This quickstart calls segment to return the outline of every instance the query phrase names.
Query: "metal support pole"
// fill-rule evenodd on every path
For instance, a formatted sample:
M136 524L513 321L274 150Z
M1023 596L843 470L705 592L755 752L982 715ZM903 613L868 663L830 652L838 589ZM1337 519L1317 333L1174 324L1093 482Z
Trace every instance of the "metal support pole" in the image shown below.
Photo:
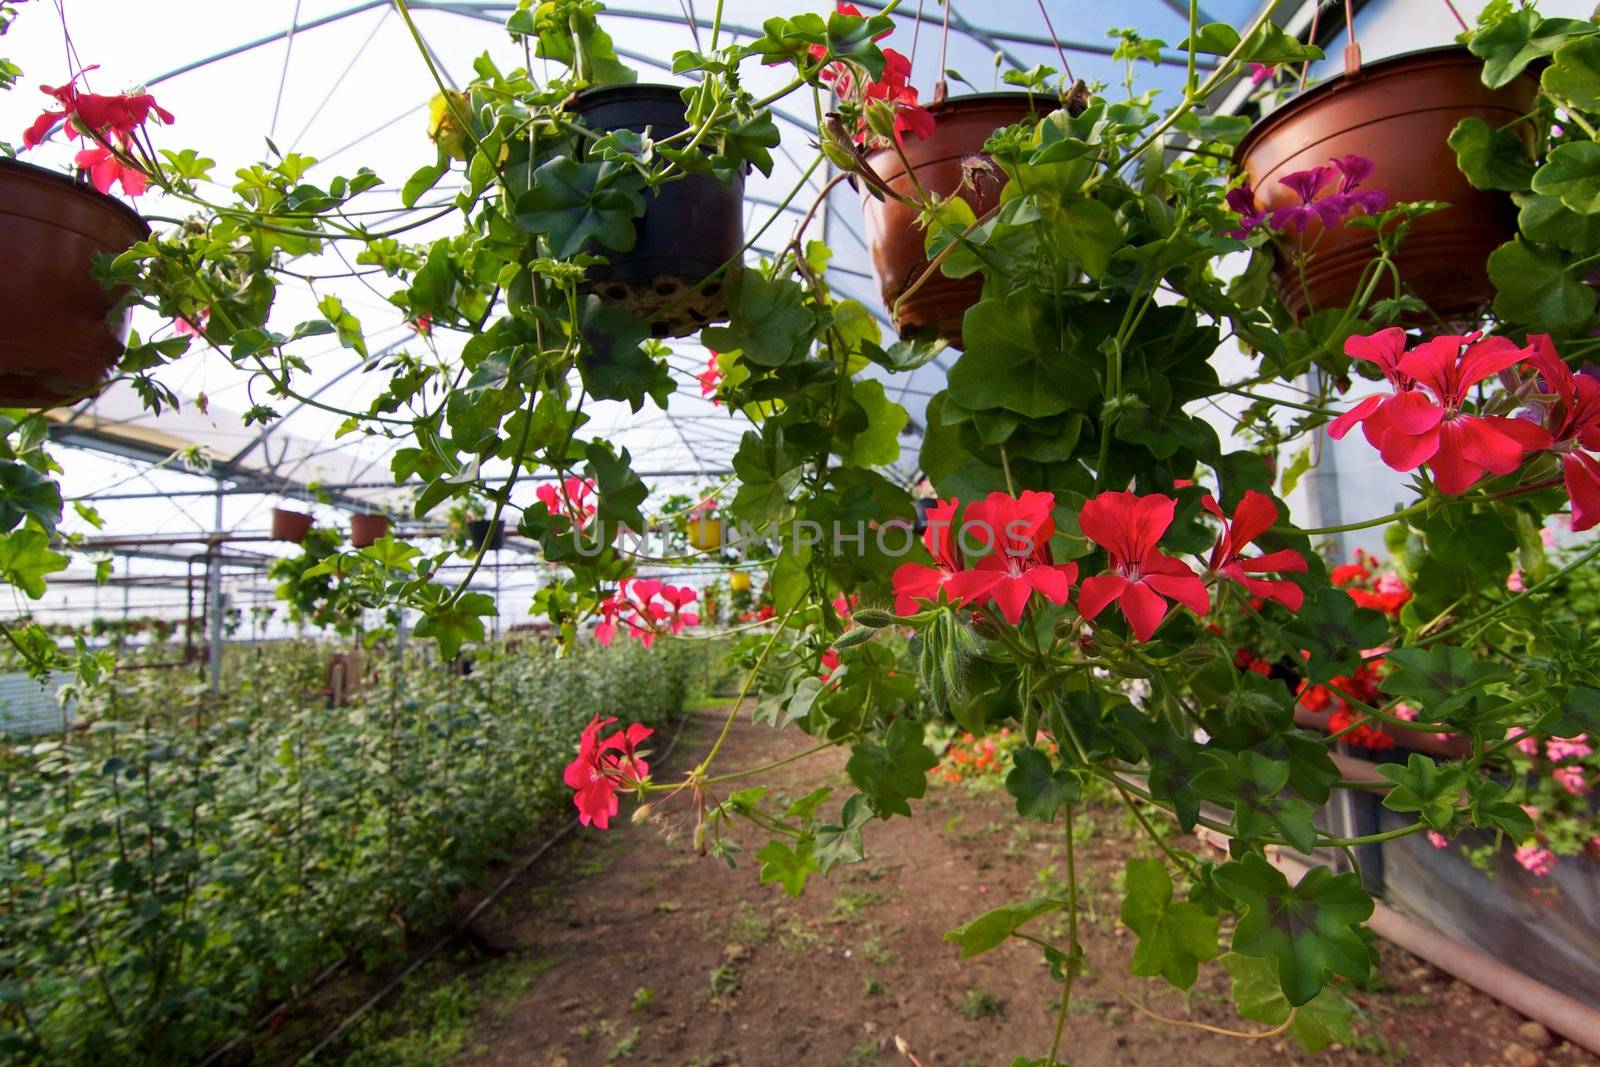
M223 604L221 542L214 541L208 545L207 557L209 628L209 663L210 691L214 697L220 695L221 681L223 627ZM219 536L223 533L224 513L224 496L220 478L216 486L214 530Z

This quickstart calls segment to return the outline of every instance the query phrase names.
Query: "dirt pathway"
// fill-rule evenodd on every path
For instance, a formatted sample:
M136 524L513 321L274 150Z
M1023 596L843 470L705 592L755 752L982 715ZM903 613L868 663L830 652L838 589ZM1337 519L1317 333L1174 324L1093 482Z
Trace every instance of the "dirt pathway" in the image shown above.
M860 1067L907 1063L894 1052L893 1036L903 1035L927 1066L1008 1065L1015 1055L1042 1056L1048 1047L1056 991L1032 947L1014 943L964 963L940 935L991 906L1059 889L1063 879L1060 827L1018 826L1006 794L935 786L915 819L872 825L866 861L812 883L799 901L757 881L753 854L763 840L743 827L739 869L694 856L683 822L589 831L533 870L481 924L483 934L522 961L516 984L486 990L454 1063L476 1067L583 1067L606 1064L665 1064L674 1067ZM1313 1057L1277 1038L1253 1044L1156 1023L1136 1013L1101 981L1080 982L1065 1046L1075 1067L1271 1064L1557 1065L1600 1062L1523 1024L1517 1014L1386 945L1379 989L1354 995L1362 1009L1356 1045ZM1239 1027L1223 976L1212 966L1188 997L1125 975L1134 939L1116 920L1118 879L1135 841L1122 812L1105 807L1080 814L1080 882L1086 906L1086 952L1160 1012ZM726 750L729 770L799 751L806 739L740 722ZM830 752L771 776L773 793L797 796L819 781L844 786L842 753ZM721 713L703 712L690 720L663 779L703 754Z

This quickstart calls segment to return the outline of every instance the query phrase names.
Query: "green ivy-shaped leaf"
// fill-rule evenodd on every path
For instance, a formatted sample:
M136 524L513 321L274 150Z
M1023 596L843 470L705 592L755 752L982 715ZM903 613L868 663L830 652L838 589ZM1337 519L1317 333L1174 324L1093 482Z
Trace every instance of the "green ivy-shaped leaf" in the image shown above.
M1589 112L1600 110L1600 36L1595 36L1592 24L1587 35L1570 40L1555 51L1550 66L1546 68L1541 76L1541 85L1546 92L1566 105Z
M1501 664L1476 659L1468 649L1452 645L1436 645L1425 647L1408 647L1391 651L1385 658L1391 670L1385 680L1385 690L1389 695L1406 699L1418 705L1426 717L1436 721L1445 721L1451 713L1468 702L1487 684L1508 679L1509 671Z
M947 392L954 402L969 410L1004 409L1028 418L1041 419L1062 413L1084 398L1083 368L1062 349L1054 314L1040 293L1023 289L1000 298L982 300L966 311L962 333L967 349L950 369Z
M415 629L416 636L431 637L436 641L440 657L447 660L455 658L465 640L482 641L486 631L481 617L494 615L498 609L492 596L481 592L468 592L453 604L445 602L427 610Z
M927 788L927 772L938 764L938 760L923 742L923 725L918 721L901 718L892 723L880 741L864 741L856 744L846 765L846 771L852 781L861 791L874 813L883 819L895 814L911 816L908 800L922 798Z
M1154 859L1133 859L1128 862L1124 881L1125 895L1120 914L1122 922L1138 936L1139 940L1131 961L1131 973L1147 977L1161 976L1177 988L1188 989L1196 980L1199 963L1214 958L1220 950L1218 938L1220 915L1209 914L1200 905L1186 901L1174 901L1172 880L1164 865Z
M1571 261L1557 249L1541 245L1531 245L1519 237L1502 245L1490 254L1487 263L1490 278L1497 290L1493 308L1499 317L1540 329L1563 332L1578 328L1594 314L1596 301L1595 290L1569 275Z
M1213 876L1218 887L1245 908L1233 934L1232 949L1239 954L1276 960L1279 984L1290 1005L1307 1005L1337 975L1356 979L1365 978L1372 968L1372 952L1360 932L1361 926L1372 914L1373 904L1354 872L1335 875L1325 866L1313 867L1295 887L1260 854L1252 853L1218 867Z
M1435 830L1446 830L1455 819L1468 778L1467 772L1455 764L1442 767L1433 760L1419 753L1412 753L1406 765L1384 764L1378 767L1379 773L1395 784L1383 798L1383 806L1398 812L1415 812Z
M1458 167L1475 188L1513 192L1523 192L1529 189L1535 170L1534 164L1528 157L1527 145L1514 129L1495 128L1479 117L1474 116L1462 120L1450 134L1448 142L1456 154Z
M68 565L68 557L49 549L49 535L38 529L22 528L0 536L0 578L24 592L30 599L40 599L46 593L46 575L64 570Z
M1237 755L1215 751L1210 755L1215 764L1195 777L1193 787L1202 797L1232 806L1234 817L1233 825L1237 837L1246 842L1270 841L1275 832L1301 852L1309 854L1315 845L1316 830L1312 820L1314 810L1308 802L1285 790L1290 781L1290 764L1251 751Z
M817 873L818 867L813 852L812 840L801 837L792 848L786 841L776 839L769 842L755 855L760 864L759 881L763 884L780 883L789 896L796 897L801 895L809 875Z
M1535 173L1531 185L1535 192L1559 197L1565 205L1574 211L1585 215L1600 212L1600 143L1584 140L1560 145L1551 150L1544 165Z
M62 514L63 503L58 483L26 464L4 459L0 464L0 531L10 530L30 518L47 532L53 532Z
M747 360L760 366L776 368L805 359L818 324L817 315L806 305L804 288L788 278L769 278L759 270L746 268L727 289L728 325L708 327L702 331L702 339L708 347L724 353L737 351Z
M1048 823L1052 821L1061 806L1076 803L1082 792L1076 775L1068 768L1053 768L1048 756L1033 746L1023 746L1014 752L1013 765L1004 782L1006 790L1015 798L1018 812L1022 817Z
M635 174L619 173L614 164L598 162L582 163L568 156L556 157L537 168L533 174L533 185L516 200L515 217L517 224L529 232L546 236L552 256L563 259L576 255L590 240L619 253L632 249L635 239L634 220L645 212L645 202L639 191L642 180Z
M1281 989L1273 960L1227 952L1219 961L1232 978L1231 993L1240 1016L1271 1026L1278 1026L1288 1019L1292 1008ZM1352 1044L1354 1037L1350 1025L1353 1013L1351 1003L1335 988L1329 987L1296 1011L1289 1032L1309 1052L1314 1054L1334 1043Z
M1562 18L1543 18L1535 9L1527 8L1510 14L1475 33L1469 44L1471 52L1485 61L1482 79L1485 85L1495 89L1507 85L1525 70L1530 63L1553 52L1571 35L1593 32L1593 28L1582 20Z

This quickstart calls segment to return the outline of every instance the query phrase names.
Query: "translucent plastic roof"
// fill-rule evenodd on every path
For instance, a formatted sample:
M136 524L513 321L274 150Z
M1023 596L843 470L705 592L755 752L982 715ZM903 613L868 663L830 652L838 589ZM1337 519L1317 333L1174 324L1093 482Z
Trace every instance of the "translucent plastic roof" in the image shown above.
M390 0L165 0L153 5L115 0L62 0L76 54L95 69L89 85L107 93L147 84L178 122L153 131L158 148L197 148L218 163L212 175L227 182L235 169L276 149L316 157L313 181L369 165L384 183L363 198L365 210L399 209L398 187L435 153L424 134L426 104L436 89ZM150 417L130 394L117 390L62 416L62 441L102 449L66 455L65 494L92 501L116 534L180 534L214 529L263 530L278 495L234 495L217 504L206 496L216 483L173 464L150 466L184 444L195 444L229 485L279 490L292 500L308 484L329 487L339 509L369 505L406 514L406 497L389 483L389 452L404 442L334 436L342 417L310 405L274 403L282 418L267 428L243 426L238 414L254 402L247 377L215 352L188 357L162 377L185 402L184 412ZM590 430L630 449L637 469L664 490L693 491L725 471L745 425L702 399L694 375L705 366L706 350L692 340L675 342L671 363L679 384L667 413L651 408L635 415L619 404L596 408ZM941 57L941 6L932 0L904 0L890 44L914 58L914 82L928 92L944 63L980 90L997 87L1001 69L1061 65L1038 3L954 0L946 55ZM1123 26L1176 45L1186 34L1187 0L1048 0L1045 6L1074 76L1118 85L1123 71L1110 57L1109 29ZM295 265L310 281L280 291L277 320L289 325L313 316L317 297L334 293L362 320L372 354L423 344L386 300L392 282L377 276L349 277L355 267L337 250ZM619 50L645 81L671 82L670 56L709 35L713 0L621 0L602 17ZM465 82L473 58L487 51L506 69L524 64L523 51L500 28L515 3L504 0L410 0L409 5L447 77ZM753 175L747 186L746 234L767 226L756 252L780 248L827 179L819 172L782 208L812 153L809 111L798 97L779 105L784 138L772 177ZM0 101L0 138L13 140L47 101L35 87L66 80L62 28L53 3L24 5L2 52L24 68L24 80ZM830 283L883 315L863 241L857 193L839 185L809 236L825 237L834 249ZM300 350L312 369L299 388L338 407L362 409L381 383L357 354L315 337ZM924 402L943 385L944 359L913 376L896 376L893 393L911 412L901 474L914 475ZM766 0L725 0L723 31L748 40L768 17L825 5ZM1260 0L1202 0L1202 19L1243 24ZM1138 67L1138 87L1174 91L1184 75L1180 61ZM178 219L184 207L145 197L137 205L148 217ZM26 156L36 163L61 164L72 148L56 142ZM754 92L777 88L784 74L749 67ZM421 240L450 232L450 218L406 236ZM135 321L145 336L172 329L168 322ZM424 201L436 205L450 200L448 180ZM464 339L438 331L431 343L450 347ZM529 483L513 499L532 500Z

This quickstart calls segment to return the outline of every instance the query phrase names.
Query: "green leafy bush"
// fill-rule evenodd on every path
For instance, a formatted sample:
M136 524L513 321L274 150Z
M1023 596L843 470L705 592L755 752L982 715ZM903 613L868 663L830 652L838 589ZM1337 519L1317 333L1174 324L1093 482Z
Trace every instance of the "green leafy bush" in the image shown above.
M232 665L220 701L172 674L120 674L101 702L83 708L90 727L65 739L0 750L5 846L0 871L0 1058L9 1063L177 1063L199 1057L345 952L375 959L404 945L407 930L432 922L518 838L569 811L561 776L583 726L598 712L661 727L682 705L691 667L677 642L651 651L630 642L605 651L589 645L559 660L550 644L530 642L509 651L480 650L469 674L460 677L430 657L412 655L398 674L385 656L372 686L345 707L329 708L319 694L327 648L304 643L245 653Z

